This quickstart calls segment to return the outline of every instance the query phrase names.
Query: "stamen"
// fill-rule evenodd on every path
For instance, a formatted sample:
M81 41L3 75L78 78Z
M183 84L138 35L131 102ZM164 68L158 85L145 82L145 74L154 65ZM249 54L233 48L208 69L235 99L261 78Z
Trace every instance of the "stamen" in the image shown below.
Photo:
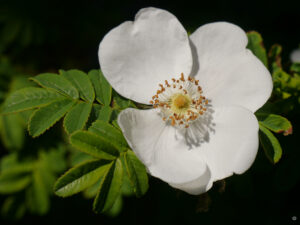
M149 102L153 105L153 108L159 109L162 115L163 121L169 122L173 126L188 128L192 122L196 120L201 116L208 110L203 106L208 105L208 100L201 94L203 93L202 89L199 85L199 81L189 76L185 79L184 75L182 72L179 79L172 78L172 86L166 79L163 84L159 84L160 89L158 89L156 93Z

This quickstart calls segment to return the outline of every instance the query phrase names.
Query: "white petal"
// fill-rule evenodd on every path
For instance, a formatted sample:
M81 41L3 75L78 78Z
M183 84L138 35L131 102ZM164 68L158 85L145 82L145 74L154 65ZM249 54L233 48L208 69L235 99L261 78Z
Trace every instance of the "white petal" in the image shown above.
M159 88L158 84L175 77L179 77L181 73L189 74L192 67L192 56L188 37L186 31L174 15L164 10L153 8L146 8L139 11L136 16L134 22L128 21L123 23L109 32L104 38L100 44L99 51L99 59L101 68L104 75L115 90L124 97L128 98L140 103L148 104L152 97Z
M294 50L293 50L290 56L291 61L294 63L300 63L300 49L296 49Z
M259 128L257 119L253 113L247 109L237 106L231 107L213 107L214 112L211 126L212 130L209 134L208 140L199 146L199 152L205 160L211 171L213 180L216 181L230 176L234 173L240 174L246 171L251 166L255 159L257 153L259 141L258 136L258 132Z
M173 186L193 194L201 193L211 187L210 180L210 173L209 169L199 154L191 148L188 147L185 140L181 134L179 134L175 128L165 123L155 110L148 110L126 109L120 113L118 122L130 146L137 156L146 166L148 170L152 175L161 179Z
M206 192L211 188L213 184L213 180L211 174L211 172L208 166L207 165L206 171L200 176L196 179L192 181L184 183L177 184L171 183L168 184L173 187L184 191L190 194L197 195Z
M212 104L223 105L240 105L245 107L254 112L264 104L270 96L272 91L273 86L270 73L261 62L261 61L254 56L251 51L246 49L247 42L247 37L244 31L237 26L229 23L221 22L204 25L199 28L190 36L194 57L198 61L193 68L192 75L199 79L205 96L212 100Z

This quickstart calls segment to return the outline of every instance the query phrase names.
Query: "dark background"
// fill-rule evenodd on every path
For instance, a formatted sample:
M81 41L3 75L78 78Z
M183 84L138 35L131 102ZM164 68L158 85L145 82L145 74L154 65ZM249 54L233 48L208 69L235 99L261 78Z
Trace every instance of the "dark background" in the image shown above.
M140 8L151 6L165 9L177 16L187 30L191 32L201 25L209 22L220 21L227 21L237 24L246 31L255 30L262 34L267 49L273 44L278 43L283 46L283 61L288 62L289 53L300 44L300 6L299 1L219 1L148 1L107 1L95 0L77 1L5 0L0 0L0 52L9 57L11 61L27 74L34 75L41 72L56 71L61 68L66 69L75 68L87 71L99 67L97 55L99 42L108 31L126 20L132 20L135 14ZM62 199L54 197L50 211L46 216L42 217L27 215L19 222L2 221L0 217L0 224L119 224L123 223L134 224L300 224L300 154L298 140L299 114L291 114L289 118L294 126L294 134L287 137L278 135L284 151L282 160L277 165L272 165L266 158L261 148L255 163L249 171L242 175L231 177L224 182L218 182L210 192L203 196L191 196L171 188L166 184L154 178L150 178L150 188L148 192L142 199L126 198L123 205L123 210L118 218L111 218L106 216L96 215L92 212L92 202L83 198L79 195L70 198ZM7 29L13 29L11 37L7 37Z

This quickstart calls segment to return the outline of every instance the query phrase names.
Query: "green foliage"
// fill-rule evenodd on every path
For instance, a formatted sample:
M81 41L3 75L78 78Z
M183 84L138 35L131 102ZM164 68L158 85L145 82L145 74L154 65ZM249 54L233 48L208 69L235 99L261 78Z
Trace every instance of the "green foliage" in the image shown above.
M290 68L291 72L293 72L299 74L300 74L300 63L293 63Z
M100 70L91 70L88 74L89 77L92 83L95 90L96 98L99 103L105 105L109 105L111 101L112 89L112 88L105 78Z
M273 135L271 131L278 133L282 133L286 135L292 134L292 126L291 122L282 116L274 114L293 110L295 106L299 105L298 99L300 87L300 77L297 73L291 74L284 71L282 67L281 58L282 47L279 45L274 45L270 48L267 58L266 50L264 47L262 38L260 34L254 31L247 33L248 39L248 48L262 61L268 69L268 60L269 62L269 69L271 72L274 85L274 89L272 101L268 103L256 112L256 115L259 122L260 128L259 136L261 145L268 159L273 163L277 163L280 159L282 155L282 150L278 139ZM290 71L297 71L297 66L292 66Z
M23 111L34 108L44 106L62 97L61 95L55 92L48 90L40 88L33 87L29 87L17 91L12 93L6 100L3 106L2 114L3 113L11 113Z
M270 48L268 55L270 63L271 61L270 68L271 72L273 72L277 70L277 69L282 67L281 63L281 59L280 55L282 51L282 47L280 45L276 44L274 45Z
M90 131L102 137L107 140L108 140L117 146L118 146L118 149L122 150L127 147L127 143L121 131L114 127L110 124L101 120L97 120L89 127L89 131Z
M98 159L90 161L83 160L81 164L77 165L65 173L62 177L58 179L55 185L55 193L60 196L64 197L69 196L84 190L84 193L88 198L95 197L93 207L94 211L99 213L104 212L108 212L116 204L121 204L119 199L122 194L123 181L123 177L129 177L132 187L137 196L142 196L147 191L148 185L148 179L145 168L139 160L135 156L132 151L127 148L127 144L121 132L110 124L101 120L96 120L87 131L75 131L70 137L70 143L77 149Z
M79 94L77 90L73 85L71 85L73 84L63 77L56 74L46 73L42 74L41 74L32 78L31 79L41 86L47 88L53 89L57 91L62 94L64 94L71 97L75 99L77 99L79 98Z
M61 177L57 181L54 187L54 191L58 196L65 197L70 196L79 192L94 184L103 177L106 172L111 166L111 162L107 160L96 160L85 162L74 167L68 171Z
M52 194L52 187L56 178L57 174L64 170L67 167L64 159L65 152L64 148L60 147L56 149L51 149L47 151L39 150L37 157L21 158L18 154L14 153L8 155L2 158L0 162L0 194L10 194L2 206L1 212L6 216L12 217L16 219L21 218L27 210L34 214L43 215L49 211L50 205L50 197Z
M70 136L70 143L77 149L83 152L91 155L98 158L105 159L114 159L119 155L117 147L107 139L88 131L77 131Z
M120 160L115 160L111 165L104 176L102 178L100 182L100 187L97 194L93 204L93 210L98 213L103 212L105 212L111 209L119 195L122 183L123 173L122 166Z
M22 174L8 173L2 173L0 177L0 193L3 194L8 194L12 193L17 192L23 189L30 183L31 179L30 177Z
M24 141L25 137L24 126L24 122L19 114L11 114L9 115L0 115L0 132L1 138L5 147L9 150L20 150L23 146Z
M29 132L33 137L37 137L43 133L52 126L68 112L74 104L75 102L69 99L63 99L52 102L48 105L37 110L31 116L28 128Z
M248 42L247 48L251 50L255 56L256 55L259 58L266 67L268 67L268 61L267 57L266 50L263 44L263 40L261 36L258 32L254 31L249 31L251 32L247 32Z
M95 97L95 94L94 89L91 82L89 78L84 72L77 70L70 70L68 71L60 70L60 74L65 78L71 82L78 91L82 99L87 101L89 102L93 102Z
M132 151L128 151L122 155L122 161L124 165L130 181L134 191L137 197L140 197L145 194L148 188L148 178L146 173L145 172L145 166L140 162Z
M92 105L91 103L83 102L78 102L67 114L64 120L64 126L66 131L70 134L78 130L79 130L83 129L88 120L90 113L91 113Z
M265 127L264 127L261 122L259 125L260 133L260 141L263 148L268 159L273 163L277 163L280 159L282 155L282 150L279 142L277 138Z
M109 106L103 106L100 110L99 112L98 119L103 121L108 122L110 121L112 112L112 108Z
M261 113L256 113L256 115L261 124L262 125L268 129L274 132L279 133L283 133L284 135L288 135L292 133L292 126L290 122L285 118L281 116L273 114Z

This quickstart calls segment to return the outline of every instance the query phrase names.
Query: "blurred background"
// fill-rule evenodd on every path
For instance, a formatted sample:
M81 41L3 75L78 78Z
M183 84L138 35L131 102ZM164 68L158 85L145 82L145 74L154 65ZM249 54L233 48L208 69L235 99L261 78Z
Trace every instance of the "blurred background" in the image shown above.
M2 128L0 147L0 157L4 159L1 165L2 169L14 160L14 153L29 155L28 163L48 168L49 191L48 207L42 210L33 207L27 197L21 195L0 194L0 203L1 211L0 224L110 224L259 224L300 224L300 160L299 138L300 116L299 105L283 110L283 114L293 123L294 133L286 137L280 134L276 135L280 141L283 149L283 158L275 165L269 162L261 149L254 164L248 172L239 176L233 176L216 184L208 194L200 196L191 196L171 188L166 184L154 178L150 178L150 187L146 195L140 199L133 197L124 197L119 210L109 215L97 215L92 212L92 200L80 194L63 200L51 194L52 182L76 161L76 154L69 150L60 124L34 141L26 132L24 126L29 115L25 114L3 119ZM117 1L91 0L81 1L43 0L0 0L0 102L4 100L8 92L29 85L26 77L45 72L55 72L59 69L79 69L86 71L99 68L97 53L100 41L108 31L126 20L131 20L140 8L151 6L165 9L177 16L187 30L191 32L205 23L217 21L227 21L237 24L246 31L256 30L262 35L266 49L277 43L283 46L282 58L283 66L287 68L290 64L289 53L300 45L300 2L286 0L277 2L268 0L236 1L231 0L223 1L154 1L131 0ZM7 139L13 135L12 141Z

